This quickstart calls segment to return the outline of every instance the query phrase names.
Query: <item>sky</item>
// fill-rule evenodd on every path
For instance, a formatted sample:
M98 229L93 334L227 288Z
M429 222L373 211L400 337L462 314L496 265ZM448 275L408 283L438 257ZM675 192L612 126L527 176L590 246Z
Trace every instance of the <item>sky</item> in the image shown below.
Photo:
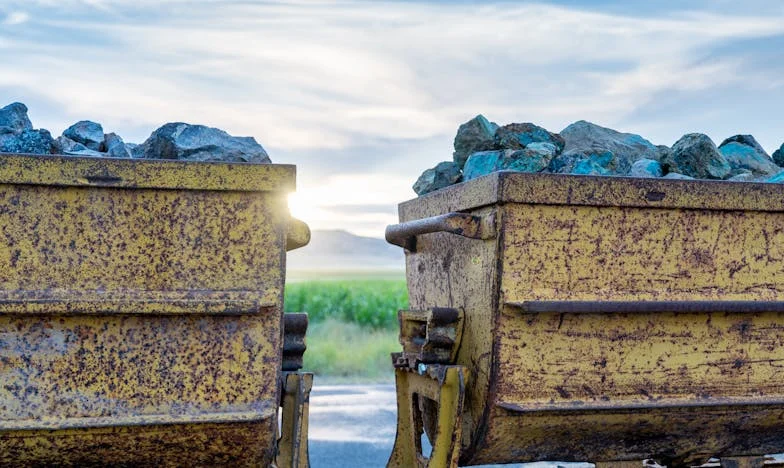
M671 145L684 133L703 132L718 142L737 133L752 133L770 153L784 143L784 1L617 1L611 0L509 1L201 0L0 0L0 107L16 100L27 104L33 124L57 135L77 120L92 119L131 142L141 143L154 129L167 122L180 121L222 128L234 135L255 136L275 163L297 164L298 192L291 200L292 211L315 229L344 229L360 235L382 237L384 226L396 221L396 204L416 196L410 187L422 171L452 157L452 141L459 125L480 113L497 123L534 122L556 132L579 119L642 135L657 144Z

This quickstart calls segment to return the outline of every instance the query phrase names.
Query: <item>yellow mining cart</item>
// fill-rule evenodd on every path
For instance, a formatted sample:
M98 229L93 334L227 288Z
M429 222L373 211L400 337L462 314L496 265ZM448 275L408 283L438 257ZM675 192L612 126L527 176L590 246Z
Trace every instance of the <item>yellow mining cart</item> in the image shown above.
M398 432L389 467L436 467L545 460L582 461L640 466L644 458L674 467L700 463L717 456L722 466L762 466L765 454L784 452L784 257L784 186L772 184L597 177L499 172L400 204L400 224L388 227L387 240L405 248L411 310L400 312L402 353L394 354L398 394ZM422 433L427 434L434 448L429 458L422 454Z
M270 466L307 466L307 404L312 375L295 372L304 344L305 317L295 315L286 318L286 347L282 304L286 251L305 245L309 239L308 226L289 217L285 195L294 189L294 166L4 155L0 156L0 466ZM278 414L282 403L283 429L279 435Z

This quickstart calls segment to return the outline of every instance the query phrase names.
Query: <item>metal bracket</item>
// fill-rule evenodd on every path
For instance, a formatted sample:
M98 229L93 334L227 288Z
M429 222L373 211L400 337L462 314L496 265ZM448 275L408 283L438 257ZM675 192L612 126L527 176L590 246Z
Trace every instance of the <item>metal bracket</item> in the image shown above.
M399 326L399 341L403 348L403 353L399 356L404 359L394 363L395 367L412 367L420 363L433 364L449 364L454 362L461 341L464 319L464 315L462 309L446 308L433 308L422 311L401 310L398 314Z
M296 371L302 368L303 364L303 355L306 349L306 335L308 324L308 317L307 313L284 313L283 329L284 331L283 344L282 371Z
M485 216L479 216L454 212L446 214L407 222L394 225L386 226L385 237L387 242L404 248L410 252L416 252L416 241L418 235L440 232L446 232L474 239L491 239L496 237L496 217L494 212Z
M283 372L281 376L281 398L282 416L276 463L277 468L306 468L310 467L308 448L308 430L309 398L313 380L313 373Z
M462 423L466 383L468 372L464 366L422 365L417 372L407 369L395 369L396 380L398 416L396 440L387 467L392 468L436 468L457 467L462 443ZM422 438L426 428L431 441L432 451L429 457L423 455Z

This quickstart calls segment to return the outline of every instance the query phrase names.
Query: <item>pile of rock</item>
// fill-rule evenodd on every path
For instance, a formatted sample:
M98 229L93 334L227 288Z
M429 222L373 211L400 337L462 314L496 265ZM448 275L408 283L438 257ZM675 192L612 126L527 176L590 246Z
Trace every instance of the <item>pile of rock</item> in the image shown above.
M271 162L263 147L251 137L235 137L219 129L184 123L168 123L159 128L142 144L125 143L122 138L114 133L104 133L101 124L89 121L80 121L66 129L60 137L53 139L49 131L44 129L34 129L27 114L28 108L23 103L13 103L0 109L0 153L52 154L72 156L126 158L169 159L200 161L216 161L262 163Z
M459 182L470 180L500 170L591 175L644 177L661 177L671 179L718 179L740 181L784 182L784 145L770 157L751 135L736 135L726 139L717 147L707 135L696 133L684 135L671 147L655 145L639 135L620 132L581 120L570 125L557 134L531 123L515 123L499 126L480 115L460 126L454 141L453 161L442 162L422 174L412 188L419 196Z

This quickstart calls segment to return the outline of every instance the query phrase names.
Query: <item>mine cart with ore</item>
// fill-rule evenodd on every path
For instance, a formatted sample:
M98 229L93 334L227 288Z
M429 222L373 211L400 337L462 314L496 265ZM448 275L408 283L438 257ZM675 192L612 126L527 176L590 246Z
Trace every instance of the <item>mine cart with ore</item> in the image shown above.
M434 467L553 460L622 464L651 459L670 466L699 465L714 457L722 466L763 466L766 454L784 452L784 240L784 197L778 184L537 174L502 171L439 190L399 206L400 223L387 228L387 241L405 248L411 309L399 312L402 352L394 355L399 410L397 436L389 467ZM424 435L433 443L429 457L422 453Z
M284 317L282 305L286 251L308 244L308 226L290 217L285 195L294 189L295 167L282 165L14 155L1 154L0 159L0 393L0 466L270 466L307 466L307 403L313 375L299 372L307 320L302 314Z

